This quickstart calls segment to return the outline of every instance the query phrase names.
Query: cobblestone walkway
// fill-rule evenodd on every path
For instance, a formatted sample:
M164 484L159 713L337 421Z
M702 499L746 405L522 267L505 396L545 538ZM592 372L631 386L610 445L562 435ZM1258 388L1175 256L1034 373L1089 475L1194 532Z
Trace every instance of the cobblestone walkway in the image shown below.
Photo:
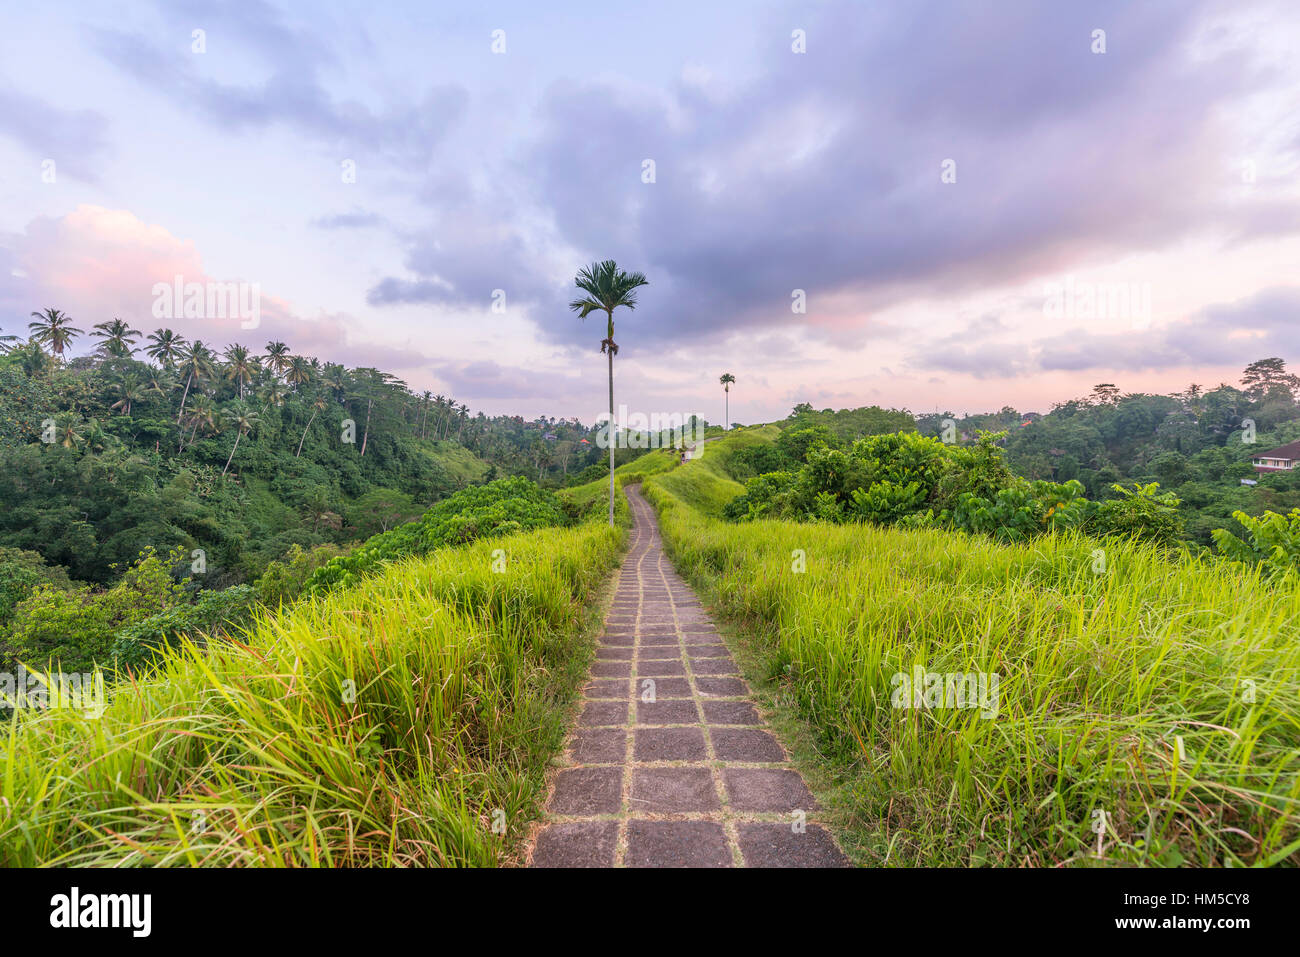
M847 866L847 861L827 830L813 822L815 804L803 781L757 713L735 663L691 588L678 576L664 554L655 515L636 489L628 489L635 525L630 550L623 563L578 722L546 808L548 814L530 855L532 867L693 866L697 867Z

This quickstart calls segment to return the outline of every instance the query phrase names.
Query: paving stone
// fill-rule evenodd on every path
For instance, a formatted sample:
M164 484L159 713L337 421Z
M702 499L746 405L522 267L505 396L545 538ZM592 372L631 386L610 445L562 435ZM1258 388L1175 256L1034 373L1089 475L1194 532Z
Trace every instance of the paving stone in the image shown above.
M691 660L691 669L695 675L729 675L738 673L737 665L733 660L728 658L703 658Z
M753 705L746 701L716 700L703 700L702 706L706 722L715 725L761 725L761 719Z
M700 821L658 821L632 820L628 826L627 866L635 867L732 867L732 858L721 823Z
M630 808L633 813L667 813L708 812L718 809L720 805L712 775L708 768L636 768L633 773Z
M570 752L574 761L581 764L607 764L622 763L626 761L627 743L627 732L623 729L581 729L576 732L570 746Z
M664 761L700 761L705 759L706 753L703 732L699 727L670 727L666 728L637 728L634 733L634 760L641 762Z
M738 825L740 847L745 864L750 867L796 867L813 868L850 866L848 860L835 844L829 833L819 825L808 824L802 833L793 832L791 824L743 822Z
M679 658L666 660L637 661L637 677L662 677L685 676L685 666Z
M535 867L576 868L581 867L614 867L619 823L615 821L597 821L593 822L566 822L551 824L542 830L535 845L531 863Z
M678 637L674 634L667 634L663 635L643 635L639 638L641 647L656 646L672 646L676 648L680 648L680 643Z
M584 727L618 725L626 724L628 720L629 708L627 701L595 700L587 702L579 717L579 725Z
M696 679L696 687L702 695L714 697L735 697L747 695L748 691L746 684L742 679L736 678L701 677Z
M739 811L768 812L790 812L796 810L810 811L815 809L816 803L798 773L790 769L744 768L725 768L723 772L724 781L732 809Z
M638 701L636 705L637 723L643 725L698 724L700 720L696 703L692 698L659 700L652 703Z
M631 675L631 662L601 662L597 661L592 666L591 671L592 677L627 677Z
M785 760L785 754L777 741L769 732L760 729L740 728L717 728L710 731L715 755L719 760L726 761L753 762L780 762Z
M601 646L633 646L636 642L636 636L633 634L619 634L605 633L600 640Z
M622 808L622 767L583 767L560 771L556 778L555 789L547 806L547 810L554 814L573 815L587 815L605 813L617 813Z
M604 646L598 649L596 660L632 660L635 648L629 646Z
M631 693L629 679L621 678L597 678L589 681L584 689L585 696L589 699L612 698L627 698Z
M680 646L673 644L670 645L643 646L637 649L636 657L637 661L676 659L680 660L681 651Z
M635 696L639 701L646 688L646 681L654 681L655 699L674 698L685 698L692 697L692 693L688 679L684 678L663 677L651 678L641 677L636 680Z

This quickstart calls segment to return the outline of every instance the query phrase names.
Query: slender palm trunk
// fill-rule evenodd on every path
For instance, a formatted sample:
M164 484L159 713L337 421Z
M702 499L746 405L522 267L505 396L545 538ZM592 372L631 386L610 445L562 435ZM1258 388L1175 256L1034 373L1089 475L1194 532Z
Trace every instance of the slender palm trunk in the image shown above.
M729 430L729 389L724 389L725 397L725 410L726 408L725 416L724 431Z
M177 420L178 424L181 422L188 393L193 376L193 372L191 371L187 378L185 389L183 395Z
M237 438L227 462L223 471L222 476L224 477L229 468L234 455L237 449L239 442L242 437L242 430L237 432Z
M373 399L368 401L366 421L364 429L362 446L360 454L363 458L364 457L368 440L368 427L371 411L373 404Z
M305 428L295 455L295 457L300 457L302 447L305 441L305 437L319 410L314 409L311 417Z
M610 527L614 526L614 506L615 484L614 474L615 464L614 446L615 442L614 417L613 357L614 353L612 312L611 310L609 326L608 369L609 399L609 455L610 477L608 519Z

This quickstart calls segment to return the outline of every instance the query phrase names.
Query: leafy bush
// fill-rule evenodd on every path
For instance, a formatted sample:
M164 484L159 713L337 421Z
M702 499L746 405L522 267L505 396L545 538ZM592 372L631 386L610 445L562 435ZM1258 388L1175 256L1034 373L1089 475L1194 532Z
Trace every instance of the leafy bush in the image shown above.
M1142 538L1162 544L1171 545L1180 539L1183 533L1183 522L1176 510L1181 500L1171 492L1159 493L1157 482L1144 485L1135 485L1131 490L1117 484L1111 486L1122 497L1102 502L1097 506L1095 519L1089 529L1095 534Z
M172 552L165 560L148 548L112 588L99 592L86 587L63 590L44 584L16 607L9 639L15 657L37 670L90 671L97 665L106 666L111 662L114 636L120 630L141 622L182 602L183 587L172 578L171 569L180 558L180 552Z
M335 588L354 584L363 577L376 571L384 564L427 553L444 545L466 544L483 537L564 524L564 514L555 494L522 477L510 477L460 491L431 507L419 521L408 523L370 538L348 555L334 557L311 574L304 589L307 594L323 594Z
M226 589L203 591L194 603L176 605L117 631L111 647L111 655L118 666L136 668L153 660L165 649L178 647L181 638L196 640L198 633L207 634L226 632L234 626L248 620L256 606L254 586L238 585Z
M1284 515L1269 511L1257 519L1241 511L1235 511L1232 517L1246 529L1247 542L1225 529L1215 529L1212 533L1213 539L1220 552L1231 561L1250 565L1261 564L1269 577L1292 578L1300 571L1300 507Z

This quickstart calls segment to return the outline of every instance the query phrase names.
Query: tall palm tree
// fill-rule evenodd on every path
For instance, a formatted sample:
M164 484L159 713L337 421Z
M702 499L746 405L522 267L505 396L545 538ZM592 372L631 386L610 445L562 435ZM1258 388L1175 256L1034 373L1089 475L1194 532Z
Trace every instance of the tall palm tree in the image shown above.
M116 393L119 399L109 407L113 409L120 409L122 415L130 416L133 403L141 400L146 392L146 388L141 382L138 376L129 372L124 374L117 384Z
M150 344L145 349L146 353L160 363L164 369L171 369L184 356L187 340L182 336L169 329L160 328L156 330L147 337Z
M223 469L222 476L226 475L243 434L250 432L256 427L258 419L257 413L249 408L246 404L241 401L221 411L222 415L227 424L237 429L237 434L235 442L227 462Z
M216 418L217 414L215 405L210 397L201 394L196 396L186 419L193 427L187 444L193 445L195 441L199 426L205 427L205 431L211 431L215 433L218 429Z
M609 465L610 469L609 524L614 525L614 425L613 358L618 349L614 339L613 310L623 305L631 310L636 306L636 289L649 283L642 273L628 273L619 269L615 261L607 260L584 267L575 278L575 286L588 294L584 297L572 300L569 307L584 320L592 311L605 311L607 315L607 335L601 342L601 352L608 354L609 408Z
M179 370L187 376L177 421L180 422L184 414L185 404L191 385L210 379L215 375L215 356L207 346L198 339L188 348L184 350Z
M310 362L302 356L291 357L285 372L285 381L297 390L312 380L315 373Z
M224 354L227 364L224 373L224 377L237 384L240 399L244 399L244 388L253 378L256 368L256 362L247 348L236 343L228 347Z
M117 358L128 358L138 351L135 342L141 334L119 318L115 318L111 321L95 324L92 336L101 340L100 347L105 355Z
M729 430L729 386L737 381L731 373L724 373L718 381L724 386L726 410L724 430Z
M329 406L329 399L327 395L324 391L317 391L313 399L312 404L313 412L305 428L295 455L295 457L300 457L305 437L318 414Z
M57 309L48 308L41 312L32 312L31 316L38 321L29 323L30 340L41 345L49 345L52 353L57 359L62 360L64 352L74 338L82 334L82 330L71 326L72 319Z
M266 365L274 375L281 375L288 369L290 364L289 347L281 341L273 341L266 344Z

